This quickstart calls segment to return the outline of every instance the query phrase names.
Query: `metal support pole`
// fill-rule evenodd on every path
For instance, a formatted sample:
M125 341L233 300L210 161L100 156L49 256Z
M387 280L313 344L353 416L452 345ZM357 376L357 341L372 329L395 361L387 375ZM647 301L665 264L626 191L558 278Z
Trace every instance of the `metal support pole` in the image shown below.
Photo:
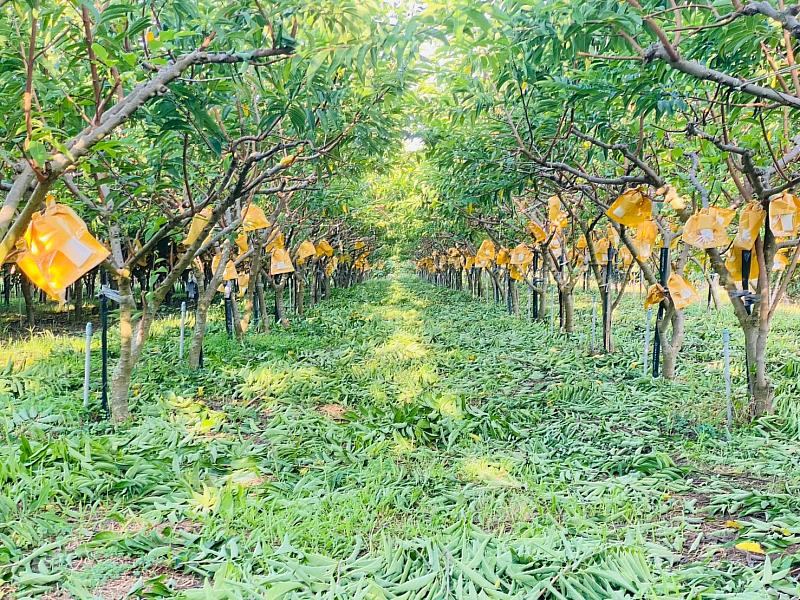
M186 309L186 303L184 300L181 304L180 323L179 351L179 360L182 360L184 352L185 340L185 331Z
M647 375L648 360L649 354L650 323L652 318L652 307L648 308L646 313L645 332L643 344L644 345L643 356L643 376Z
M101 335L101 404L103 409L109 415L108 394L108 299L105 293L101 293L99 301L100 307ZM107 285L107 274L105 270L101 270L101 289Z
M728 329L723 329L723 349L724 371L726 401L727 423L727 432L729 439L733 425L733 411L731 391L730 355L730 334Z
M83 407L88 409L89 403L89 393L91 369L91 341L93 330L92 322L87 322L85 330L85 352L84 375L83 400Z

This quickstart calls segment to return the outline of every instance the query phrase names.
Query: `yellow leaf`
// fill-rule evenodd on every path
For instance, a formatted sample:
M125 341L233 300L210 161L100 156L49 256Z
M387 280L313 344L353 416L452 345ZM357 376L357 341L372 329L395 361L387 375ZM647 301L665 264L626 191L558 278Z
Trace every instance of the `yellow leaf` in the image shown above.
M739 530L742 529L742 525L738 522L733 520L726 520L725 523L725 527Z
M735 545L736 549L756 554L765 554L765 552L758 542L745 541Z

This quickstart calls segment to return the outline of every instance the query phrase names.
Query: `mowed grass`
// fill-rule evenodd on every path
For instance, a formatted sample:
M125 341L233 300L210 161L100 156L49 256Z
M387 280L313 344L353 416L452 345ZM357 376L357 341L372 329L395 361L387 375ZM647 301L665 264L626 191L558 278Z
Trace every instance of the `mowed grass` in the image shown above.
M227 339L218 314L206 343L206 368L195 374L177 360L177 319L161 320L135 378L132 424L113 429L97 407L97 366L91 407L81 408L82 338L40 335L0 345L0 364L12 365L0 377L0 576L9 597L91 598L138 597L231 598L791 598L800 596L800 459L798 391L800 314L788 309L779 316L771 348L779 414L726 432L720 331L732 329L734 396L740 412L744 398L741 341L728 310L715 313L693 305L677 382L642 376L643 309L634 290L615 317L615 354L590 356L591 298L583 292L578 300L578 333L567 338L548 325L506 315L499 307L401 275L340 291L287 330L249 336L242 345Z

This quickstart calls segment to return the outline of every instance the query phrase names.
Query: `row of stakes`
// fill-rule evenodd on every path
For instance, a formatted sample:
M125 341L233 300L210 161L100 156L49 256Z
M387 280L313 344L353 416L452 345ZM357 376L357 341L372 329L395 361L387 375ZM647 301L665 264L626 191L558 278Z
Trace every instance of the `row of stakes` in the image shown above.
M728 437L733 427L733 417L732 386L730 364L730 332L726 327L722 333L723 374L725 385L726 409L726 421ZM645 328L643 339L642 370L643 377L648 375L648 367L653 367L653 377L658 377L657 364L657 343L654 342L653 353L653 358L651 362L650 349L651 323L653 316L653 308L648 308L646 313ZM598 319L597 296L592 296L592 310L590 346L590 351L594 352L597 348L597 323ZM554 303L550 301L548 309L548 331L551 336L555 330L555 320Z
M108 312L107 299L119 300L118 294L105 285L101 285L100 297L102 376L101 401L103 409L108 413L107 386L107 318ZM729 435L733 425L732 389L730 367L730 334L727 328L723 330L723 358L726 401L726 421ZM91 342L93 335L93 325L88 321L85 331L85 346L83 407L87 409L89 405L91 366ZM643 346L643 377L648 375L650 327L653 312L652 308L647 308ZM226 329L229 337L233 331L232 289L231 282L225 284L225 305ZM179 335L178 358L182 361L185 348L185 333L187 304L184 300L181 305ZM591 343L590 347L593 352L596 347L597 311L597 297L592 297ZM554 330L555 315L552 302L549 311L549 331L551 335ZM202 349L201 351L201 367L202 365Z
M119 303L120 297L118 293L107 285L104 274L102 274L99 296L101 335L101 406L109 417L108 394L108 299ZM85 329L85 344L83 398L83 406L85 410L89 407L91 377L91 344L94 331L92 323L87 321ZM233 336L233 294L232 283L227 281L224 290L226 329L229 337ZM183 359L185 348L185 334L187 310L187 301L182 301L180 311L180 319L178 357L179 361ZM190 299L196 299L196 287L189 291ZM203 367L203 352L201 347L200 354L200 366Z

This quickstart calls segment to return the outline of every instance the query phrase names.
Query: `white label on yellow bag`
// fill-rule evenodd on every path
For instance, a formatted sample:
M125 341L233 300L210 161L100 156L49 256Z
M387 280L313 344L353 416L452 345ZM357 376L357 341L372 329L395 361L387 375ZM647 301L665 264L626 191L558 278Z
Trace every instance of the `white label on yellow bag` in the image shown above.
M77 239L70 238L60 250L75 266L80 267L92 256L92 250Z
M714 237L713 230L711 229L701 229L700 232L700 236L702 240L708 242L712 241Z
M781 216L781 226L784 231L790 231L794 229L793 224L793 214L785 214Z
M625 214L625 210L622 206L618 206L613 212L615 216L619 217L623 217Z

